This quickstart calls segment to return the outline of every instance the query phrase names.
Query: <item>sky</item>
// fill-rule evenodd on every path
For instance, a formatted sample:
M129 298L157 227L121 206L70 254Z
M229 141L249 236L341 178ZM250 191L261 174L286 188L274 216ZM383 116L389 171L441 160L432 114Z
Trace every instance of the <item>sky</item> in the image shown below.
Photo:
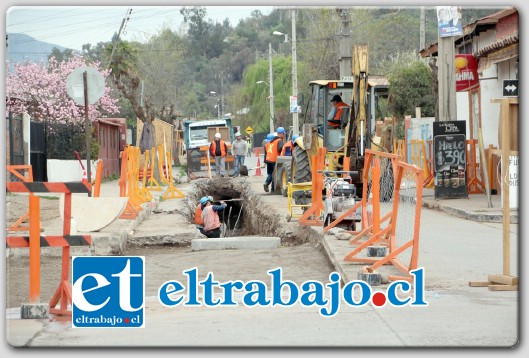
M121 35L122 40L135 40L143 42L152 36L158 34L162 28L168 27L177 32L183 26L183 17L180 13L181 6L148 6L144 5L120 6L15 6L10 7L6 12L6 32L26 34L40 41L46 42L77 50L81 50L82 45L89 43L94 45L100 42L109 42L114 34L117 33L129 9L132 9ZM206 18L221 22L228 17L232 26L236 25L240 19L249 17L252 11L259 10L266 16L273 10L274 6L263 6L251 5L249 6L206 6L207 12Z

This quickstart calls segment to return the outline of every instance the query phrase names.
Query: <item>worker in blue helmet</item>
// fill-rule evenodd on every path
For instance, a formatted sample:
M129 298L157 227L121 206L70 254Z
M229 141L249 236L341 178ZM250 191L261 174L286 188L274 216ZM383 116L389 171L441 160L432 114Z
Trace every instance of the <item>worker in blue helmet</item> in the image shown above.
M293 135L291 139L291 140L284 144L282 151L280 155L283 156L292 156L295 141L299 136L297 135Z
M285 139L286 132L285 129L283 127L278 127L276 133L277 131L277 135L284 143Z
M200 203L197 206L195 210L194 217L194 221L195 225L200 232L200 233L205 235L204 229L203 225L202 212L207 202L213 202L213 197L211 196L205 196L200 199Z
M224 201L220 201L220 205L213 205L212 201L207 197L201 198L201 203L204 202L204 205L202 213L202 217L204 230L204 234L209 238L220 238L221 232L221 224L220 219L218 213L224 210L227 205Z
M271 191L274 192L273 173L275 167L277 159L281 152L284 144L282 139L284 136L284 128L279 127L283 133L275 132L269 142L265 144L265 152L264 161L266 165L267 171L267 176L264 184L263 185L265 193L270 191L269 186L271 183Z

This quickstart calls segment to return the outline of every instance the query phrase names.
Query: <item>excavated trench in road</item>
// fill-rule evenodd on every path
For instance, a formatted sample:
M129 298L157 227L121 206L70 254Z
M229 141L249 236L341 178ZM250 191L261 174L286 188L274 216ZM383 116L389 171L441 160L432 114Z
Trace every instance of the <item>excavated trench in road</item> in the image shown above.
M287 223L286 220L281 220L280 213L262 200L261 195L254 192L249 184L243 179L220 178L211 180L205 179L196 180L193 184L193 191L187 195L184 213L187 220L192 223L195 209L201 197L206 196L212 196L216 205L222 200L226 202L227 208L218 215L222 223L224 237L245 236L272 236L281 238L282 245L298 245L308 243L318 243L319 241L314 231L307 227L301 226L296 223Z

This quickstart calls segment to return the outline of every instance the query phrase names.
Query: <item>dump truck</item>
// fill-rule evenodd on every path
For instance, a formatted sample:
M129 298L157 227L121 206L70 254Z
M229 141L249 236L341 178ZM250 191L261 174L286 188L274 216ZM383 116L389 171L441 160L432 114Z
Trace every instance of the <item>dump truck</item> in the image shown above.
M224 141L230 146L234 139L234 130L230 116L218 119L187 119L183 121L184 133L184 141L187 160L187 172L188 178L192 179L209 177L211 172L211 166L215 164L213 158L209 158L208 152L210 144L214 139L215 133L220 133ZM234 171L234 160L233 156L226 157L226 174L232 175ZM210 162L208 166L208 158Z

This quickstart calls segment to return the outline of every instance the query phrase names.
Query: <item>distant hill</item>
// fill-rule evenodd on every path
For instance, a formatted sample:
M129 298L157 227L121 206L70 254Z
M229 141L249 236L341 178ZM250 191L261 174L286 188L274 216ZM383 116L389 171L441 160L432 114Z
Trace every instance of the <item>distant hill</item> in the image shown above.
M61 52L67 48L61 46L37 40L28 35L16 33L8 33L7 47L6 52L6 57L7 61L20 62L28 61L33 62L47 62L48 55L51 53L54 47L58 48Z

